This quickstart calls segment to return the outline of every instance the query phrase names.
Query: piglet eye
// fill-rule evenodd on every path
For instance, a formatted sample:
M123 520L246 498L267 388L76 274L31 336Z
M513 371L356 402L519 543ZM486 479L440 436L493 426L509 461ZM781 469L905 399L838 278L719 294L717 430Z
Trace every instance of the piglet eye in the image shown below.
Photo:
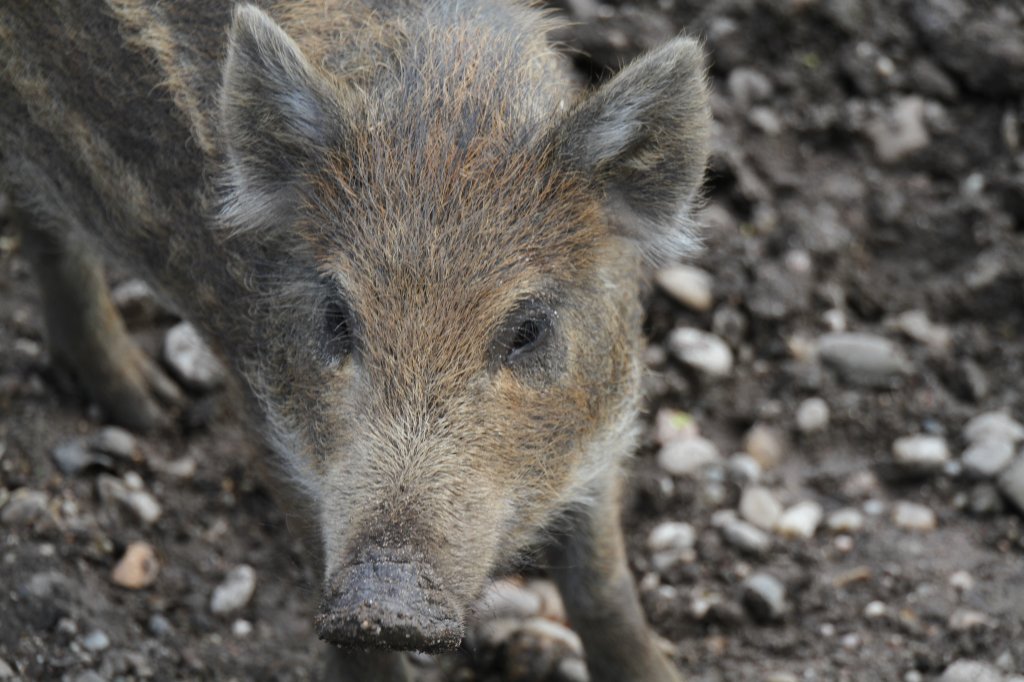
M332 362L342 362L352 351L354 341L353 334L353 320L350 308L343 301L331 301L326 306L324 316L325 347L327 354Z
M551 331L551 318L547 311L538 309L526 309L512 319L505 332L505 339L503 345L506 351L505 362L511 364L523 359L543 346Z

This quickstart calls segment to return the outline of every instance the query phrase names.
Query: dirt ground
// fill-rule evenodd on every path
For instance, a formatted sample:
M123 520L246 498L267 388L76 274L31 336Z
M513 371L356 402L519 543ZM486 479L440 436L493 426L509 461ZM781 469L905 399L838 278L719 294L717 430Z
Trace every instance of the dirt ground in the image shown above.
M635 461L625 516L632 562L651 621L689 679L703 682L937 680L955 660L984 662L986 672L943 680L1008 680L1024 672L1024 522L1007 486L975 473L961 459L968 419L996 409L1024 419L1024 6L1015 1L917 0L691 0L611 3L565 0L559 7L577 22L560 35L584 76L599 81L634 56L682 30L704 37L711 59L716 137L705 212L706 250L691 263L710 275L711 299L682 303L659 287L650 294L650 430ZM312 577L252 464L261 447L246 436L224 393L196 395L176 434L145 438L71 476L57 470L55 447L95 439L105 423L48 363L36 290L12 229L0 229L0 518L0 679L93 681L119 679L304 680L318 667L311 615ZM751 458L728 458L745 449L764 465L757 481L782 507L812 501L828 519L804 538L769 531L767 548L742 548L724 532L751 482L739 474ZM654 421L661 409L684 410L720 453L717 461L692 474L671 475L659 463ZM512 657L469 646L446 661L417 658L425 680L524 680ZM853 350L823 361L824 336L846 330L889 340L885 353L900 367L882 382L867 382ZM710 331L728 344L735 362L716 376L679 360L668 339L678 326ZM116 585L111 573L132 542L148 542L161 569L150 587L133 591ZM689 523L695 535L691 553L667 566L652 557L648 533L665 520ZM211 593L241 563L255 568L256 588L250 601L228 616L211 613ZM893 458L893 441L917 433L943 438L952 454L934 466L911 468ZM132 329L154 355L173 318L136 309ZM748 579L766 573L785 591L781 609L763 606ZM806 399L822 398L831 415L816 431L796 425ZM863 525L830 529L833 511L853 508ZM924 520L899 519L903 501L925 506ZM123 503L140 489L152 505Z

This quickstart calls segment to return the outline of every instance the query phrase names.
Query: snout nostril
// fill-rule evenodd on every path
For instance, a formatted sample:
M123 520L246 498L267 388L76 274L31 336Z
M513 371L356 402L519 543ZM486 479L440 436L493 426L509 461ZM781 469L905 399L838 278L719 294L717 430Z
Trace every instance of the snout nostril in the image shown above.
M460 644L463 634L462 613L450 596L435 587L437 583L429 567L421 564L386 561L370 561L351 565L333 575L327 584L316 621L316 628L321 639L343 648L366 648L439 652L452 650Z

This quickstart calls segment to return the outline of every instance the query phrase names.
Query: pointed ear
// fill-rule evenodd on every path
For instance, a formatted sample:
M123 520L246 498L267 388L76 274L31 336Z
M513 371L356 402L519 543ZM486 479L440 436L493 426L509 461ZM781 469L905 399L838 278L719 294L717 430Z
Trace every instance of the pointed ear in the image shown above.
M632 240L651 264L662 264L693 250L698 244L691 215L698 198L708 153L711 123L703 51L694 39L678 38L634 61L571 111L556 133L560 153L579 171L593 178L605 196L606 210L620 233Z
M226 141L227 169L224 220L237 232L253 230L279 223L294 206L300 172L321 157L342 135L342 112L332 85L310 64L294 41L266 14L255 6L242 4L235 8L220 99L221 129Z

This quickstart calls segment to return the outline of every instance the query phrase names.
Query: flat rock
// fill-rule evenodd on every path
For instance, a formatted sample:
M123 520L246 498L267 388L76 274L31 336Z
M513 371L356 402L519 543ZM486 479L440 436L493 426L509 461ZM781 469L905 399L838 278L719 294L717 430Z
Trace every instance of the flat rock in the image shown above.
M6 525L19 526L31 525L49 514L49 497L45 492L22 487L15 490L0 511L0 521Z
M822 335L818 341L818 353L824 363L834 368L845 381L853 385L881 388L893 386L902 376L911 373L912 366L901 348L891 340L873 334L853 332L833 332Z

